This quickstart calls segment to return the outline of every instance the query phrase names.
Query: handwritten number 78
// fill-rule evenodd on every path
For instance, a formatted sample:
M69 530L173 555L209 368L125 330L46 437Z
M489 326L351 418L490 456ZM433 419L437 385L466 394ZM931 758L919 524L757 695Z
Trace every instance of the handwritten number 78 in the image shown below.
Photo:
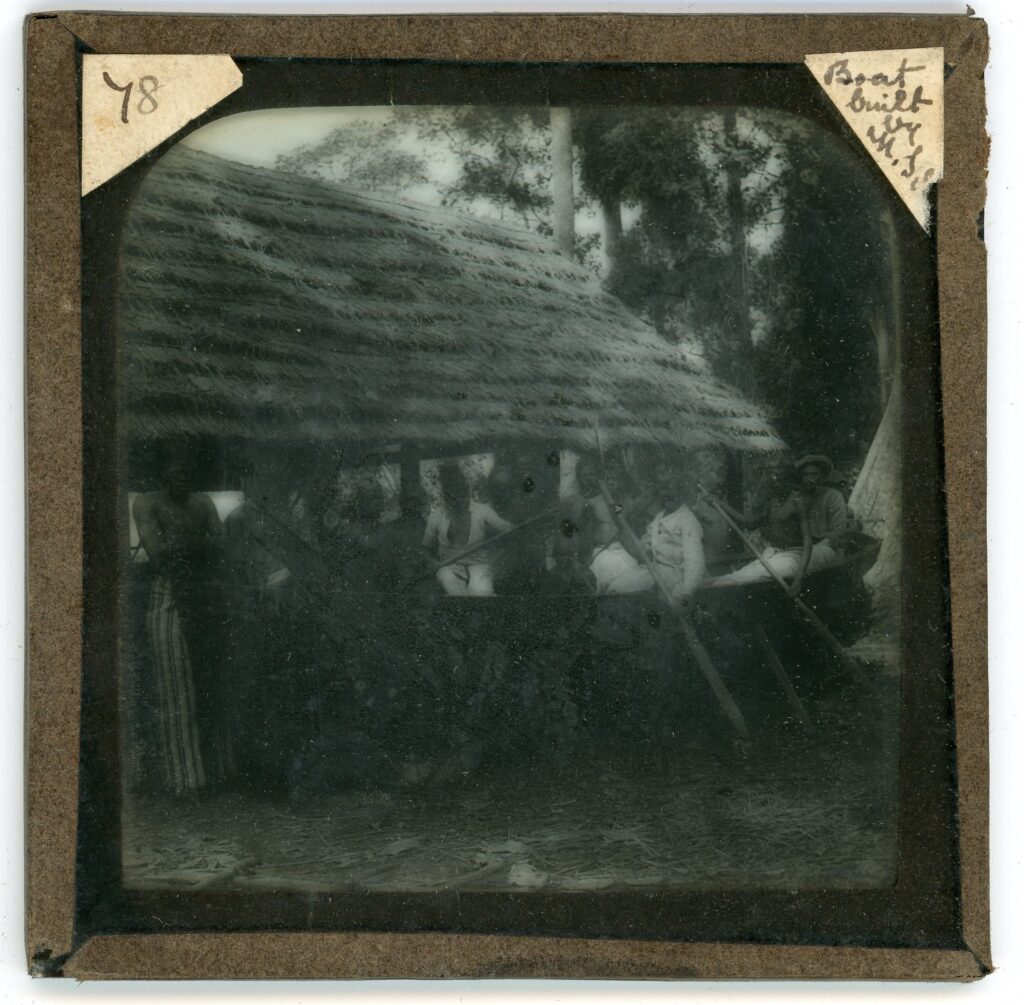
M156 110L158 106L155 96L155 92L160 86L156 77L147 74L139 79L139 90L142 96L135 107L139 114L150 114ZM105 70L102 75L105 83L112 89L123 93L121 109L121 122L127 124L129 120L128 115L130 98L134 81L130 81L124 85L117 84Z

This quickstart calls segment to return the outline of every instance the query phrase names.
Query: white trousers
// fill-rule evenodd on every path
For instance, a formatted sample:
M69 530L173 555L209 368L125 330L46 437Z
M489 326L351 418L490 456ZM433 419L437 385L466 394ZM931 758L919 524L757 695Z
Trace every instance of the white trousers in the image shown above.
M640 592L650 589L655 585L649 571L630 554L620 542L614 542L606 546L595 548L589 569L595 577L597 593L602 594L620 594Z
M494 596L493 572L489 564L481 563L454 562L440 568L436 575L439 582L447 595L454 596Z
M793 579L800 570L803 552L801 548L787 549L779 549L770 546L762 552L766 564L779 576L788 581ZM704 584L710 587L721 587L748 584L770 580L771 575L761 562L756 559L750 563L731 573L712 578ZM810 574L834 564L837 559L837 552L824 540L813 545L806 573Z

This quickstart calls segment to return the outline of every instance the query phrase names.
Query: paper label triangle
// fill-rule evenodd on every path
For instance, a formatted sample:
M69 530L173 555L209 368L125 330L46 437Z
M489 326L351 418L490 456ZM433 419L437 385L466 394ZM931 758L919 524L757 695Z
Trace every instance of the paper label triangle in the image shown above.
M82 195L87 194L137 160L192 120L241 86L242 74L229 55L171 55L87 54L83 57L82 100Z
M941 47L806 55L804 62L921 225L929 229L928 189L943 176L944 111L943 104L944 52Z

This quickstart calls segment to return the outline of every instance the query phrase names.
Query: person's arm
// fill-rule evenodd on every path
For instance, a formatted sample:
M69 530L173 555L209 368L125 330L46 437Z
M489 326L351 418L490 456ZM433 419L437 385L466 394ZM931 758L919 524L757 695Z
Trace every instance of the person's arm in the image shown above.
M828 531L826 541L833 548L839 549L842 545L848 528L849 517L846 502L839 490L832 489L827 492L824 505Z
M502 533L513 529L514 525L496 513L490 505L486 504L480 504L482 508L482 514L485 530L489 530L495 533Z
M224 579L226 572L224 566L225 562L224 531L215 504L209 495L202 493L193 496L201 509L203 520L200 533L194 538L193 551L197 566L203 570L202 576L211 580Z
M795 495L792 501L798 517L801 534L801 559L799 568L789 586L788 590L790 597L797 597L802 587L802 581L810 561L813 545L806 505L801 497Z
M163 571L170 558L171 548L164 535L157 516L154 500L141 494L134 500L133 513L141 545L155 568L159 571Z
M429 552L439 535L440 510L434 509L429 513L421 545L421 546Z
M681 513L678 541L682 575L679 588L679 600L687 603L705 577L706 565L703 544L703 533L699 522L692 512Z
M625 497L621 503L621 515L630 526L634 528L646 526L650 516L650 512L654 507L655 500L653 494L648 490L643 490L634 497Z
M636 538L635 534L619 534L617 540L636 561L643 564L650 560L650 527L648 527L642 538Z
M744 512L737 509L724 500L709 493L705 493L704 498L715 503L734 521L742 527L747 528L754 528L763 522L763 507L755 507L753 512Z
M214 503L210 496L204 493L198 495L203 512L203 540L202 545L206 548L212 548L218 551L222 548L224 533L222 525Z
M592 546L588 548L588 542L592 540L591 521L589 511L585 503L577 495L560 500L557 517L557 526L553 546L553 554L557 570L563 575L571 575L592 551Z

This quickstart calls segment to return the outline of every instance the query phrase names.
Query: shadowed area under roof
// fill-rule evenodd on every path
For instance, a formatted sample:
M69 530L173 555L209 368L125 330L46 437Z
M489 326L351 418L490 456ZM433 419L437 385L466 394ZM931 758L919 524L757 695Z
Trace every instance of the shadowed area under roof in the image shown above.
M694 448L716 444L746 450L775 450L783 446L759 410L713 376L702 359L663 342L655 331L602 289L596 277L560 254L540 235L440 210L377 199L330 183L231 162L178 145L148 173L129 211L121 251L119 303L119 380L121 433L159 438L198 435L287 440L413 441L450 447L483 441L530 440L593 448L599 423L602 445L645 441Z

